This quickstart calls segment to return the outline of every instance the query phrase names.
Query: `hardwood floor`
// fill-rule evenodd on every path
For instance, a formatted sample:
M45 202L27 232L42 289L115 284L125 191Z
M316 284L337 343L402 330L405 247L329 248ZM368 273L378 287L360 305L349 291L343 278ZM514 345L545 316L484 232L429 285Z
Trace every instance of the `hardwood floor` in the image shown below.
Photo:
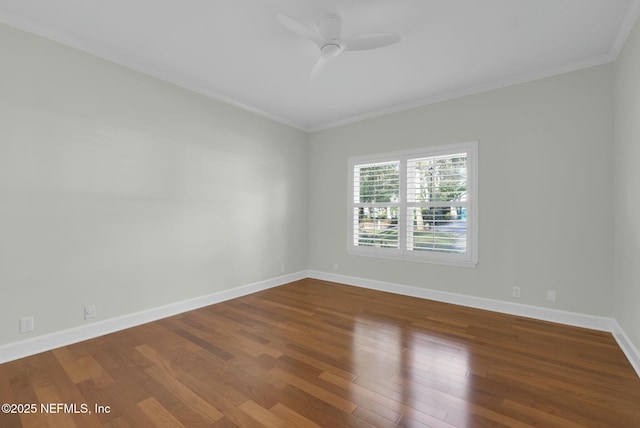
M0 414L0 427L263 427L530 427L640 427L640 380L610 334L308 279L52 351L0 365L0 403L37 404L35 414ZM58 413L45 413L40 405L47 405Z

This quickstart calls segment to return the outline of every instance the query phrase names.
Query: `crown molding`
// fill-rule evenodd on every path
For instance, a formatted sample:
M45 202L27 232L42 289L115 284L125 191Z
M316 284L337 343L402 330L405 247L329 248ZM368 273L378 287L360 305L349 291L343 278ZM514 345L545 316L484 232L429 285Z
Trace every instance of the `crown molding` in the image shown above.
M631 0L627 11L625 14L621 25L610 49L610 54L609 54L611 61L615 61L625 45L627 39L634 27L640 15L640 0Z

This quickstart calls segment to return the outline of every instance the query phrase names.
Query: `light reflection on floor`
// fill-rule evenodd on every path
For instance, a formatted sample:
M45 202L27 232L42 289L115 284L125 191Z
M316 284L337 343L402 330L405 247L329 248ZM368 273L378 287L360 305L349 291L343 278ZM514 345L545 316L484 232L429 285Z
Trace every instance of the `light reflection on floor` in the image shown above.
M387 322L377 317L373 319L361 316L355 320L353 331L352 354L352 372L357 376L354 383L376 389L377 394L371 399L384 401L384 405L388 407L390 398L395 403L393 410L401 417L422 421L433 418L433 422L441 424L445 422L458 427L468 426L468 401L471 387L469 353L463 342L448 339L442 335L434 335L419 327L399 324L396 320Z

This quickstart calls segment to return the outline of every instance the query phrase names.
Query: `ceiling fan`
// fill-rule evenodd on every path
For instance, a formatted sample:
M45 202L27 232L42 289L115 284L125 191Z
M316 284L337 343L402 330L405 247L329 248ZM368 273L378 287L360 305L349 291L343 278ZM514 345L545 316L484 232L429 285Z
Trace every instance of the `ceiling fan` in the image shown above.
M322 17L318 22L318 27L317 31L301 23L290 17L280 13L278 16L278 21L289 30L294 33L310 40L319 47L320 51L319 58L311 72L311 79L315 78L322 70L325 66L328 60L346 51L369 50L379 48L397 43L402 39L398 33L374 33L359 35L342 40L341 35L342 20L338 15L332 14Z

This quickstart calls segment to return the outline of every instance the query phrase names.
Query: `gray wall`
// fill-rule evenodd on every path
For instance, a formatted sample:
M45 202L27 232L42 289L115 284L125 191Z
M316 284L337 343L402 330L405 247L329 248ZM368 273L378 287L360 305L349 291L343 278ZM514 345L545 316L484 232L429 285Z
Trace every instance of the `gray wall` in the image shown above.
M298 130L193 93L114 64L0 24L0 267L0 344L83 325L83 306L95 303L99 319L111 318L275 277L281 275L280 266L283 262L287 273L306 269L307 135ZM18 318L35 315L36 332L18 336Z
M612 211L613 66L611 64L376 118L315 133L310 136L309 157L309 269L407 285L596 315L612 316ZM347 255L347 160L351 156L467 141L479 140L479 264L473 269L360 257ZM557 303L546 302L547 289L557 290ZM522 298L512 299L512 286L521 286ZM337 261L340 270L333 270Z
M636 347L640 350L640 180L640 23L636 23L633 31L629 37L623 50L615 64L615 115L614 200L615 214L614 255L614 315Z

